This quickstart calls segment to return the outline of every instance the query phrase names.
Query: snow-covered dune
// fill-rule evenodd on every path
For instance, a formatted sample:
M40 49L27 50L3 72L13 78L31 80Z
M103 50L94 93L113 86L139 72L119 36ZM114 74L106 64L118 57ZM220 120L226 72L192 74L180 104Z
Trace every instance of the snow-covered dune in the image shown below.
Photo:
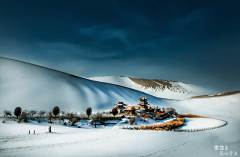
M149 99L150 104L162 107L174 107L178 112L189 113L209 117L225 120L229 123L221 128L197 132L181 132L159 131L131 130L118 129L118 126L114 127L100 127L96 129L92 126L84 126L80 128L74 128L56 124L52 125L53 134L46 133L49 124L43 123L33 123L19 124L15 121L6 121L6 123L0 123L0 156L103 156L166 156L170 157L175 156L181 157L192 156L197 156L201 157L206 156L217 157L224 153L234 152L239 154L240 138L239 132L240 130L240 93L230 95L218 97L197 98L178 101L176 100L166 100L145 94ZM143 93L135 90L105 83L97 82L81 78L64 73L16 61L0 58L0 110L8 109L13 110L16 106L20 106L24 109L51 110L56 104L62 109L66 111L82 110L90 106L95 110L111 109L115 102L122 101L130 105L138 103L138 99ZM222 124L222 122L214 119L210 119L189 119L182 128L201 128L217 126ZM228 149L223 151L213 149L217 146L227 146ZM36 130L36 134L32 135L33 130ZM31 135L27 134L31 129Z
M186 83L174 81L161 80L157 79L152 80L146 79L138 79L129 77L121 76L103 76L101 77L97 77L87 78L89 79L97 81L109 83L119 85L137 90L141 91L154 96L162 98L171 99L181 100L183 99L190 98L193 96L195 96L215 93L212 90L198 86Z
M116 103L120 101L130 105L136 105L138 102L138 98L144 94L138 91L110 84L97 82L57 71L34 65L4 58L0 58L0 110L12 110L18 106L29 110L33 109L40 110L51 110L55 106L59 106L61 110L70 111L84 110L89 106L93 108L93 110L104 110L113 108ZM163 106L163 100L149 95L145 94L149 99L149 104Z

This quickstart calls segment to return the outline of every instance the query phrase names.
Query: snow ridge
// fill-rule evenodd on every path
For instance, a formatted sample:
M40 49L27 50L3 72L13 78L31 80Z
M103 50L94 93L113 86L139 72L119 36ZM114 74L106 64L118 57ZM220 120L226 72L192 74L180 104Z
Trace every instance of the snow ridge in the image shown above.
M157 97L162 98L180 100L191 98L193 96L204 95L203 93L207 94L211 94L215 92L214 91L201 87L194 85L181 82L164 80L156 79L151 80L149 79L140 79L128 77L120 76L103 76L101 77L96 77L88 78L88 79L96 81L109 83L119 85L137 90Z

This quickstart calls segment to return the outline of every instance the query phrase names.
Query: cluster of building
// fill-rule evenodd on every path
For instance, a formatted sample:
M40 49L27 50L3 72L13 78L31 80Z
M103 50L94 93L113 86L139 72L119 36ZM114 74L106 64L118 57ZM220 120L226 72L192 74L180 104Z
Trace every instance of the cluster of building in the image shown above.
M148 102L148 98L147 98L144 96L140 97L139 100L140 101L137 105L137 106L127 106L129 105L122 103L124 102L120 102L117 104L115 104L115 106L118 110L118 113L126 114L130 114L131 110L132 107L136 108L135 109L135 113L137 114L141 114L145 113L149 111L155 111L155 112L160 110L160 108L159 107L151 106Z

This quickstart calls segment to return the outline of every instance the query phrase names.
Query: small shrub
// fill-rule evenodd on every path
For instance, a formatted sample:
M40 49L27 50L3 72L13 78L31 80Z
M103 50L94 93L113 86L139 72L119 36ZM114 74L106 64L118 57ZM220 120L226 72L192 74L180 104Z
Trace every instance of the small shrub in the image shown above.
M131 125L136 121L135 117L132 117L129 121L129 122Z
M91 126L92 125L94 124L94 120L92 119L90 122Z
M73 118L72 120L72 124L70 125L74 126L75 124L76 123L80 120L77 118Z
M137 128L139 127L134 127L135 130L139 129Z
M59 119L60 121L64 121L65 117L64 116L60 116Z

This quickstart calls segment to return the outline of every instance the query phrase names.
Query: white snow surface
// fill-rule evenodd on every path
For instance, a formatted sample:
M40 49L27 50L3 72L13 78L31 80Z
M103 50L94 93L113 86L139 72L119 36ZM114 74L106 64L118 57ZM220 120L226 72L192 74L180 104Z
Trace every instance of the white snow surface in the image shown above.
M215 91L206 88L194 85L181 82L177 82L171 81L168 82L173 85L173 87L177 88L178 89L172 90L166 88L162 91L163 90L157 90L153 88L149 87L149 88L144 87L132 81L129 77L119 76L102 76L100 77L94 77L88 78L88 79L96 81L109 83L126 87L133 89L161 98L172 99L181 100L185 99L190 98L193 96L203 95L212 93ZM160 83L155 82L158 84Z
M237 152L239 157L240 149L240 94L226 96L209 98L199 98L177 101L178 100L167 101L148 95L150 104L159 104L160 107L173 107L179 112L193 114L225 120L229 123L225 126L220 128L205 131L195 132L148 131L144 130L130 130L118 129L122 124L105 127L103 126L95 128L93 126L89 126L87 121L80 122L81 128L51 124L53 133L46 133L48 129L49 124L43 122L39 124L34 121L27 123L19 124L15 121L8 121L5 123L0 123L0 156L85 156L101 157L104 156L147 156L184 157L188 156L205 157L219 157L221 152L213 149L215 145L222 146L228 146L228 150L223 150L223 153L232 151ZM136 104L142 93L137 91L121 87L87 80L80 78L75 78L65 74L50 70L14 61L5 60L0 58L0 110L9 109L13 109L17 106L21 106L23 109L50 110L56 105L60 106L60 109L72 111L90 106L95 110L98 109L112 108L113 104L119 101L128 101L128 103ZM217 125L218 121L210 122L194 120L186 123L185 127L198 127L208 125ZM36 135L32 134L33 129L36 131ZM106 99L98 100L105 96ZM31 134L28 134L28 130L31 130Z
M183 126L182 126L177 129L200 129L212 127L217 127L222 125L226 122L220 120L208 118L185 118L185 122Z
M33 121L27 123L19 124L15 121L8 121L5 123L0 123L0 156L85 156L140 156L165 156L169 157L174 156L184 157L189 156L203 157L202 156L216 157L220 156L220 150L214 150L214 145L224 146L228 146L228 150L224 150L224 153L232 151L239 154L240 138L239 132L240 130L240 117L239 113L240 109L240 94L230 96L211 98L192 99L188 100L171 102L172 107L173 106L179 111L226 120L229 121L227 125L223 127L206 131L194 132L181 132L159 131L131 130L118 129L120 125L105 127L104 126L95 128L92 126L87 125L87 121L80 122L81 124L81 128L51 124L53 133L46 133L50 124L42 123L39 124ZM188 120L184 128L196 128L209 126L213 126L223 123L217 120L201 119L195 118ZM32 135L33 130L36 130L36 135ZM31 135L28 134L28 130L31 130ZM137 125L141 125L139 121ZM152 120L148 123L151 124Z

